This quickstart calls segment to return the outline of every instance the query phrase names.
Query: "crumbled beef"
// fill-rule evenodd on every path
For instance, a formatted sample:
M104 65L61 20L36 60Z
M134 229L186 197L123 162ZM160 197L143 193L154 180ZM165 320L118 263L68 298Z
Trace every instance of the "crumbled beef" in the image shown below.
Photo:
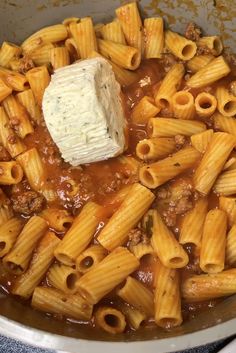
M22 59L21 57L20 63L19 72L23 74L25 74L31 69L35 67L33 60L27 55L24 55Z
M172 54L168 52L164 52L166 53L163 53L163 58L161 60L164 67L165 72L168 72L171 68L172 66L178 62L176 57Z
M229 86L229 92L235 96L236 96L236 81L232 81Z
M16 136L14 134L10 134L7 139L10 144L15 144L16 142Z
M170 190L166 189L168 188L162 187L164 188L160 188L157 192L157 198L165 200L165 199L170 198L171 194Z
M212 49L211 49L205 45L199 45L197 49L197 55L205 55L214 54L214 50Z
M175 142L177 146L177 147L181 147L185 144L186 140L186 137L183 135L176 135L175 138Z
M201 35L201 31L200 27L198 27L195 23L191 22L187 25L185 32L185 37L190 40L194 41L198 41Z
M43 207L44 203L44 199L43 196L42 196L37 193L33 191L27 191L17 195L12 195L12 203L13 209L16 213L20 213L25 215L29 215L33 213L37 213L41 211Z
M0 146L0 161L10 161L11 159L11 157L7 150L1 145Z
M136 245L142 242L144 244L149 244L150 240L148 236L143 229L142 229L138 227L136 228L131 229L128 235L129 240L129 244L131 247Z
M168 210L163 212L164 221L167 226L171 227L175 226L176 222L176 219L177 217L175 213L172 212L174 211Z

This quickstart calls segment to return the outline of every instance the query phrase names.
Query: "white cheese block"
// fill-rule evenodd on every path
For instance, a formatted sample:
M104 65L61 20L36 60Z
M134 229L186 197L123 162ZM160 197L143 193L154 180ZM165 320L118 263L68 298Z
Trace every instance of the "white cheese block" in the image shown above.
M64 160L74 166L104 160L119 155L124 151L125 145L125 136L124 132L126 123L120 95L120 86L116 80L110 64L104 58L94 58L81 61L72 65L58 69L52 76L51 81L44 94L43 101L43 110L45 122L52 138L58 147Z

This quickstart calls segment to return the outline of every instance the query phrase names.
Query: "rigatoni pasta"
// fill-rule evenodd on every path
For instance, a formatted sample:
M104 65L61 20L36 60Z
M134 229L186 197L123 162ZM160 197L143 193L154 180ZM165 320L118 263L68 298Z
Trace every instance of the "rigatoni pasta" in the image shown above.
M161 58L164 47L164 26L163 19L161 18L146 18L144 21L145 41L145 50L144 55L146 59L155 58Z
M170 138L152 137L154 138L141 140L137 145L136 148L136 155L141 159L145 161L152 160L156 160L165 157L171 153L175 150L176 146L174 139Z
M167 30L165 33L165 44L170 51L176 56L180 59L185 60L189 60L193 58L196 53L197 49L197 47L196 43L190 40L189 40L182 36L177 33Z

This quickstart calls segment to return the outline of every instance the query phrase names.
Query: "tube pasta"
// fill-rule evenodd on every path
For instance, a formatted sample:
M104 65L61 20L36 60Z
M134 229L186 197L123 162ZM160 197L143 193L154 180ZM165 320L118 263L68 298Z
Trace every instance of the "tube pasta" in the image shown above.
M159 88L155 93L154 91L154 96L155 102L157 106L162 108L166 107L171 108L171 104L173 95L177 92L179 86L180 86L185 70L183 64L178 63L173 65L164 78Z
M118 290L117 294L126 302L142 312L144 312L148 317L152 317L153 316L154 308L154 298L152 292L148 289L145 286L135 279L129 276L126 280L125 284L122 288Z
M196 275L189 278L185 279L182 285L182 295L185 300L189 302L197 302L216 298L223 297L236 293L236 269L229 269L231 270L226 270L222 272L214 274L208 274Z
M230 230L227 236L226 241L226 258L225 260L227 265L234 267L235 267L236 261L236 225L234 224Z
M182 246L178 242L173 234L166 226L163 222L160 216L156 210L152 210L149 215L152 217L152 222L153 222L151 243L155 252L159 258L163 265L169 268L181 268L187 265L189 259L187 254L184 250Z
M125 45L126 45L126 41L125 38L120 22L116 20L102 26L101 30L102 38L113 42L118 43Z
M146 314L130 306L123 304L121 307L122 312L123 312L126 317L127 320L132 327L137 330L146 319Z
M77 284L77 288L79 293L90 303L95 304L108 293L116 286L124 280L129 275L137 269L139 265L139 262L135 256L129 252L126 248L118 247L106 257L96 266L90 271L83 275L79 280Z
M83 208L79 215L75 218L70 229L68 231L55 251L55 257L61 262L66 265L74 265L76 259L88 245L90 243L102 216L103 208L97 204L93 202L88 202Z
M116 309L115 308L102 306L98 308L96 312L94 314L94 318L95 324L101 328L105 331L111 334L116 334L124 332L126 326L126 322L125 317L122 312Z
M217 273L223 271L224 267L225 255L226 237L227 219L226 213L221 210L215 209L209 211L206 217L203 232L201 248L200 257L200 267L204 272L211 273Z
M71 267L60 264L53 264L50 268L47 274L47 279L52 286L60 290L64 293L69 293L73 294L77 291L76 287L76 283L80 277L80 275Z
M193 147L197 150L202 153L206 153L205 152L213 136L214 131L211 129L209 129L205 131L191 136L191 143Z
M105 248L110 251L114 250L118 246L122 245L128 240L128 234L131 229L136 226L139 221L148 209L155 198L153 193L139 183L135 183L120 206L110 219L106 225L102 230L99 235L97 239L101 245Z
M216 182L213 189L218 194L228 196L232 195L236 193L236 185L235 181L236 175L236 169L234 169L225 172L220 175L216 181Z
M12 93L12 88L10 87L0 78L0 103Z
M55 46L51 43L47 43L40 46L39 46L29 54L31 58L36 66L49 66L51 59L50 53L53 48L55 48Z
M76 43L74 39L75 38L69 38L64 42L65 46L69 53L70 58L72 61L77 60L79 59L78 50Z
M66 47L57 47L50 50L50 61L54 70L66 66L70 64L70 58L69 53Z
M203 123L199 121L192 120L176 119L157 117L158 118L150 118L147 127L149 136L152 137L173 137L179 134L187 136L191 136L195 134L200 133L206 130L206 125Z
M0 67L0 78L10 87L15 91L22 91L29 88L29 84L27 78L23 75L17 72Z
M32 120L38 124L40 123L41 119L41 115L42 115L39 107L35 100L33 93L31 89L28 89L17 94L16 97L20 103L26 110L30 116Z
M49 313L56 314L60 314L66 317L69 317L78 320L87 320L91 319L93 307L88 303L80 296L78 294L74 294L66 295L62 292L56 289L52 288L40 287L36 287L33 294L31 305L36 309Z
M236 158L235 156L231 156L233 157L230 157L227 161L224 166L223 171L228 170L230 170L235 169L236 165Z
M33 149L28 150L17 157L17 161L21 166L22 167L30 185L32 189L37 191L39 192L42 190L45 179L45 170L43 166L41 158L36 148L31 148Z
M218 104L217 105L218 110L223 116L227 117L231 117L235 115L236 113L236 98L233 94L229 93L228 89L222 86L218 86L216 90L216 96Z
M11 60L15 57L17 57L21 54L22 50L20 47L12 43L4 41L2 44L0 52L0 66L7 68L9 68L9 64Z
M193 96L190 92L186 91L179 91L174 94L172 98L172 109L175 117L179 119L193 119L193 118L195 114L194 97Z
M25 272L28 266L30 260L32 256L33 251L39 239L43 236L47 229L47 225L46 221L41 218L37 216L32 216L24 227L22 231L18 237L16 242L11 250L3 259L3 264L8 271L12 273L17 275L21 274Z
M164 46L164 23L162 18L146 18L144 21L145 43L145 51L144 55L146 59L153 58L161 58Z
M22 44L21 46L24 52L28 53L32 51L42 44L55 43L60 42L64 40L68 37L68 32L66 26L62 24L59 24L51 26L45 27L42 29L36 32L25 40Z
M202 37L198 40L197 45L199 47L204 47L204 46L210 49L213 55L217 56L220 55L223 50L223 45L221 40L219 36L204 36L206 37Z
M0 188L0 226L4 224L10 219L13 217L13 211L11 206L10 201L6 196Z
M216 98L212 95L206 92L200 92L195 99L195 106L197 115L202 118L207 118L211 116L215 111L217 106L217 102Z
M236 223L236 198L232 197L219 196L219 208L227 214L228 221L230 226L233 226L234 223Z
M77 271L81 273L85 273L89 271L95 267L99 263L104 259L107 254L107 251L102 246L98 245L92 245L83 252L76 260L76 267Z
M182 173L188 169L194 166L194 164L198 161L200 157L200 153L192 147L186 147L170 156L157 162L144 166L139 169L139 178L142 184L149 188L154 189L163 184L167 181L173 178Z
M123 30L127 44L132 47L137 48L141 53L143 49L143 32L142 23L139 12L136 2L131 2L116 9L116 14L119 21Z
M198 200L195 205L193 209L188 212L184 217L182 225L180 231L180 235L179 240L180 244L194 244L198 250L199 248L200 250L201 246L202 236L204 224L208 209L208 203L207 199L203 198L199 200Z
M227 161L228 157L235 146L236 141L234 136L226 133L218 132L219 133L214 133L212 138L202 159L194 174L193 179L196 190L205 195L209 193L215 181L222 170L226 161Z
M62 23L63 25L68 26L72 23L74 22L77 23L81 20L77 17L68 17L66 18L62 21Z
M35 98L37 102L40 107L42 106L42 102L45 89L46 89L50 82L50 76L49 74L46 66L40 66L29 70L26 74L26 75Z
M3 105L5 110L9 117L11 125L15 127L16 132L20 138L24 139L27 135L33 133L34 131L27 112L26 110L13 95L9 95L3 102Z
M230 68L227 63L223 57L224 56L219 56L211 61L196 73L187 81L187 85L192 88L201 88L211 84L228 75L230 71Z
M111 61L106 58L107 60L111 65L117 81L123 86L128 86L136 81L138 81L138 74L134 72L124 69L120 67ZM102 56L102 55L94 51L90 53L89 58L97 57Z
M176 56L180 59L186 61L192 59L195 55L197 50L197 46L195 42L189 40L182 36L177 33L167 30L165 33L165 44L170 51Z
M40 215L43 218L47 221L51 229L52 228L58 232L64 232L70 227L73 222L73 218L69 213L68 211L60 209L53 208L50 208L43 210Z
M102 55L110 60L117 65L123 68L132 70L136 70L140 64L141 58L140 52L136 48L106 40L100 39L98 39L98 47L99 51Z
M165 328L169 328L181 325L183 320L181 310L181 302L179 274L177 270L168 268L164 266L160 263L158 263L158 272L155 293L155 321L158 326Z
M78 23L74 22L69 25L69 29L76 44L78 51L78 56L82 59L87 59L91 51L97 51L97 42L95 33L92 20L91 17L85 17L87 18L82 18L80 22Z
M130 245L130 250L139 260L143 257L147 255L154 255L154 250L151 244L148 244L140 243L131 247Z
M2 257L6 255L12 248L15 242L23 227L23 221L17 218L11 218L10 220L6 220L0 227L0 257Z
M35 251L32 260L28 269L25 273L18 277L13 286L12 291L11 289L12 294L20 296L27 299L31 296L34 290L41 281L48 269L54 258L54 254L53 253L55 248L61 240L52 232L47 232L40 242Z
M131 113L131 118L133 123L138 124L146 124L151 116L152 117L153 117L160 112L161 108L157 107L155 104L154 99L148 96L144 96L139 102L133 109Z
M136 146L136 155L141 159L145 161L151 160L155 160L160 159L167 156L175 150L176 146L175 142L173 138L161 138L157 137L157 138L153 137L155 138L140 140Z
M187 68L193 73L195 73L212 61L214 58L214 56L209 54L210 55L199 55L195 56L190 60L187 63Z
M23 176L23 171L20 165L14 161L9 161L11 162L0 162L0 184L3 185L12 185L17 184L22 180Z
M222 115L219 113L215 113L213 119L214 117L214 126L215 128L225 132L227 132L235 136L236 136L236 122L234 118L232 117L226 117Z

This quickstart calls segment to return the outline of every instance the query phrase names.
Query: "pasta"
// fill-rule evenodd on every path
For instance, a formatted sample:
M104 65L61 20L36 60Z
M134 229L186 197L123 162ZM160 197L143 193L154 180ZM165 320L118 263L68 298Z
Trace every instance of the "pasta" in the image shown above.
M194 182L196 190L205 195L207 195L211 189L217 177L221 171L230 153L234 147L236 142L234 136L229 134L219 132L214 134L200 163L195 172L194 177Z
M68 293L72 294L77 292L76 284L80 276L73 268L65 265L57 264L53 264L50 268L47 274L47 279L52 286L60 290L64 293Z
M175 136L179 134L187 136L189 136L202 132L206 130L206 126L204 123L197 121L192 120L176 119L157 117L159 118L152 118L149 120L147 130L148 128L148 133L150 137L171 137Z
M226 238L227 218L225 211L214 209L216 210L210 210L207 215L205 220L202 239L200 258L200 266L203 271L209 273L217 273L223 271L224 267Z
M196 43L192 41L185 38L185 37L181 36L177 33L176 33L169 30L165 32L165 44L170 51L176 56L180 59L185 60L189 60L193 58L196 53L197 49Z
M117 334L124 339L135 330L146 331L157 326L162 330L181 332L180 325L203 309L218 304L216 300L236 293L236 143L236 65L217 35L202 35L200 29L192 23L188 24L184 34L173 32L162 17L141 18L145 10L140 2L121 2L113 17L95 24L90 14L73 14L58 23L40 29L18 44L3 41L0 46L0 288L11 295L54 318L67 321L66 325L86 326L85 330L103 330L102 338ZM102 134L111 137L119 152L112 158L105 159L106 153L99 162L78 165L75 161L68 164L62 155L57 138L62 140L68 151L81 143L94 143L93 157L103 144ZM91 59L91 63L99 65L102 57L113 72L117 82L108 85L84 60ZM71 75L71 90L64 84L73 72L71 65L81 61L85 71L80 77L86 81L80 93ZM52 90L55 99L45 101L44 95L51 81L57 85L58 69L60 73L61 88ZM61 114L59 135L50 135L48 127L55 125ZM83 135L77 140L74 122L82 125ZM56 111L51 116L53 124L46 118L48 103ZM119 94L113 97L112 84ZM79 100L71 99L73 91ZM115 109L115 100L122 104ZM78 148L78 155L87 152ZM86 94L87 83L91 86ZM85 109L87 103L92 110ZM124 120L123 128L119 123Z
M159 263L158 266L158 273L155 294L155 321L158 326L166 328L166 327L170 328L173 327L178 326L182 323L181 304L179 281L179 276L178 272L174 269L167 268Z
M192 147L187 147L183 149L160 161L141 167L139 171L139 178L142 184L149 188L153 189L163 184L167 181L173 178L182 173L193 166L197 161L200 157L200 153Z
M145 51L144 55L146 59L153 58L161 58L164 46L164 26L163 19L161 18L148 18L144 20L144 28L146 40L145 41Z
M196 112L200 118L209 118L215 111L217 106L217 102L216 98L212 95L208 93L204 92L200 93L199 93L195 99L195 104Z
M124 286L118 291L118 295L126 302L139 310L147 315L147 317L151 317L153 313L154 307L154 298L152 292L149 290L138 281L133 278L129 276L126 280L126 282Z
M155 107L154 99L150 97L146 96L145 96L140 100L139 104L134 107L131 114L131 118L133 122L133 123L140 124L145 124L147 123L149 118L152 117L153 117L160 112L160 107L159 109L156 105Z
M54 258L54 254L53 253L55 248L58 244L60 240L56 237L54 233L48 232L42 239L36 249L29 267L27 271L22 275L18 277L12 289L12 293L20 296L24 298L29 298L32 294L37 285L40 283L45 274Z
M153 225L152 230L152 235L151 242L155 252L164 266L175 269L176 268L180 268L186 266L189 260L188 256L182 247L178 242L170 230L166 227L157 211L153 209L150 214L152 221Z
M95 323L105 331L112 334L122 333L125 329L126 325L126 321L124 315L118 310L111 307L100 307L95 313L94 315Z
M172 98L172 109L175 117L179 119L190 119L190 120L194 117L195 113L194 100L193 96L190 92L184 91L179 91L174 94Z
M203 229L204 224L207 213L208 207L208 203L207 199L202 198L196 202L195 207L184 216L183 222L181 227L179 240L180 244L194 244L198 250L201 248L202 237Z
M134 255L130 253L127 249L122 247L118 247L106 257L96 266L90 271L84 274L79 280L77 284L77 288L79 293L90 303L95 304L99 302L99 300L112 290L116 286L120 283L127 278L128 275L135 271L139 266L139 262Z
M172 97L176 92L181 83L181 81L184 75L184 68L183 64L176 64L172 66L172 67L168 72L164 79L163 80L160 86L154 94L154 96L155 102L158 107L164 107L166 106L170 108L171 106L171 101Z
M231 269L229 270L223 271L219 273L213 274L209 274L196 275L189 278L184 281L182 285L182 295L184 299L190 302L207 300L209 299L222 297L236 293L236 284L235 279L236 269Z
M43 236L47 229L47 223L41 218L37 216L32 216L24 227L22 231L18 237L16 242L11 250L3 259L3 263L8 271L14 274L21 274L25 272L28 266L30 260L32 256L33 251L39 239Z
M136 225L147 210L150 206L154 199L153 193L139 183L135 183L132 187L130 191L118 209L114 214L106 225L102 230L97 239L101 245L105 248L110 251L114 250L117 247L124 244L127 240L128 236L128 232ZM128 212L129 212L129 216L127 217Z
M213 83L224 77L228 75L230 71L230 69L227 63L223 57L219 56L211 61L206 65L203 67L196 73L187 81L187 85L192 88L201 88Z
M55 257L61 262L66 265L73 265L76 259L81 253L88 245L91 241L97 227L102 216L102 207L92 202L88 202L84 207L79 215L75 219L72 225L55 251Z
M136 148L136 155L141 159L146 161L149 160L156 160L167 156L175 150L176 146L174 139L170 138L166 138L152 137L154 138L141 140L137 145Z

